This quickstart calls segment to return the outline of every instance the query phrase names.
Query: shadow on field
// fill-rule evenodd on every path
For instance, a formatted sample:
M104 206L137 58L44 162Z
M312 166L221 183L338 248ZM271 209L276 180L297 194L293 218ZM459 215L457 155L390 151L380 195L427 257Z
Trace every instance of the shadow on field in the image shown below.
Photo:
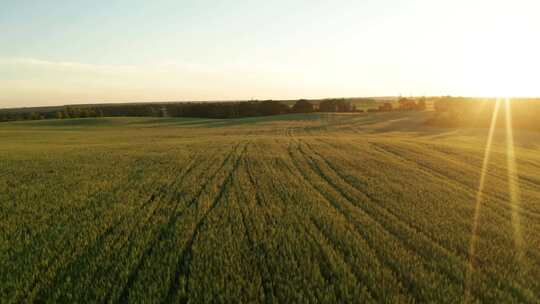
M435 127L427 125L426 121L430 119L434 114L434 112L396 112L392 113L374 114L379 117L379 121L370 125L367 131L373 134L407 133L414 134L415 136L428 137L439 139L445 139L454 136L461 131L459 129Z
M110 126L123 124L123 122L120 122L113 118L78 118L74 119L56 119L44 120L28 121L24 121L10 122L9 124L12 126L39 127L80 127L103 126Z
M269 116L252 117L246 118L229 119L215 120L216 122L212 124L208 125L208 127L215 127L213 128L225 127L240 126L250 124L250 125L255 124L271 123L276 122L288 122L315 121L321 119L321 114L317 113L309 113L307 114L289 114Z

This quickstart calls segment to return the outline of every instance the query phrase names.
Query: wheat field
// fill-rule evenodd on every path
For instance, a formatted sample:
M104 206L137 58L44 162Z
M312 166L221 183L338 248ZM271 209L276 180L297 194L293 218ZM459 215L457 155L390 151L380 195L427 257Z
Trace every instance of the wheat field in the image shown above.
M429 112L373 114L304 114L227 120L167 118L97 118L4 123L0 125L0 296L3 303L32 302L197 302L300 303L372 302L405 303L506 302L539 303L540 295L540 132L514 131L515 174L512 173L505 129L495 130L488 163L484 161L488 129L435 128L423 125ZM481 195L477 194L483 171L485 181Z

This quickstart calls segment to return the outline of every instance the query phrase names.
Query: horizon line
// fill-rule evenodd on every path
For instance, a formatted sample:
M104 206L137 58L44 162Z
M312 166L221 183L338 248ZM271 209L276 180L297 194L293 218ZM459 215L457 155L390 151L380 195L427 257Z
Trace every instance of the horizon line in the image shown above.
M50 105L22 106L14 106L0 107L0 110L8 110L25 109L55 107L80 106L105 105L138 104L165 103L204 103L237 102L260 101L266 101L270 100L275 101L286 101L309 100L317 101L331 99L372 99L395 98L460 98L483 99L495 99L502 98L502 96L479 96L443 95L411 95L407 96L401 95L376 95L374 96L342 96L338 97L296 98L274 99L263 98L239 99L218 99L168 100L146 101L101 101L82 103L70 103ZM504 98L515 99L540 100L540 96L504 96Z

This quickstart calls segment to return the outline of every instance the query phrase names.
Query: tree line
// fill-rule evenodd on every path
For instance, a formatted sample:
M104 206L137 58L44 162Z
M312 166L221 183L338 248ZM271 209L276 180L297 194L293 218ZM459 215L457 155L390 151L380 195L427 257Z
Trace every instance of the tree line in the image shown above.
M85 105L44 108L0 110L0 121L59 119L98 117L116 117L120 116L137 117L182 117L215 118L221 119L276 115L294 113L331 112L341 113L354 112L365 112L354 105L350 99L341 98L337 99L326 99L319 101L313 101L305 99L298 100L291 105L276 100L227 102L199 102L165 103L117 104ZM397 108L390 103L385 103L377 108L368 110L368 112L380 112L396 110L425 110L425 100L416 101L412 99L400 99Z
M120 116L137 117L187 117L210 118L235 118L276 115L292 113L308 113L317 111L330 112L354 112L355 108L350 101L339 99L331 99L320 102L318 109L315 103L301 98L292 107L279 101L272 100L231 102L199 102L165 103L125 104L87 105L57 107L53 109L49 108L39 109L0 110L0 121L29 120L81 118L94 117L116 117Z

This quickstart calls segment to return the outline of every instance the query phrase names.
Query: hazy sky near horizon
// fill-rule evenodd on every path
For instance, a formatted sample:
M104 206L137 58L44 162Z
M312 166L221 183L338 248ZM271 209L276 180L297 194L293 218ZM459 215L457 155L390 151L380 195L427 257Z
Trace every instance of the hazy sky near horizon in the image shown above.
M540 46L540 2L536 0L447 0L399 0L337 1L299 0L249 1L166 0L56 1L2 0L0 12L0 107L9 107L79 103L140 101L267 99L355 96L413 95L539 96Z

